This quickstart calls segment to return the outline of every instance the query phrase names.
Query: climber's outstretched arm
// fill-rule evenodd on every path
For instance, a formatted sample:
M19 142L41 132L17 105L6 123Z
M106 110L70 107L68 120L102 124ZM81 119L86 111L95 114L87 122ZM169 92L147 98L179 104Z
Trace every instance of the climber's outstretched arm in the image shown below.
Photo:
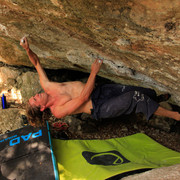
M20 44L26 51L29 58L32 64L33 64L37 71L39 76L40 82L41 85L44 90L47 91L48 87L50 87L49 84L50 83L48 78L45 72L40 63L40 61L37 55L29 48L29 44L27 39L25 36L22 40L21 38Z

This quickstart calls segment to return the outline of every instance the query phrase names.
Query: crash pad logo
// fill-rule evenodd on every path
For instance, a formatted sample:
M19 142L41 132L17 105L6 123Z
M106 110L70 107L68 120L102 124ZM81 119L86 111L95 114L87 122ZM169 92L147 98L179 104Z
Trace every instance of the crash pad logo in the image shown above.
M89 163L93 165L102 165L106 166L111 165L118 165L130 162L130 161L125 158L120 152L113 150L115 151L109 151L97 153L87 151L83 151L82 154L82 155L86 160Z
M42 136L42 130L37 131L39 132L32 133L32 132L26 135L22 135L13 139L12 138L9 142L9 145L12 146L19 144L22 142L28 141L30 138L30 137L35 138Z

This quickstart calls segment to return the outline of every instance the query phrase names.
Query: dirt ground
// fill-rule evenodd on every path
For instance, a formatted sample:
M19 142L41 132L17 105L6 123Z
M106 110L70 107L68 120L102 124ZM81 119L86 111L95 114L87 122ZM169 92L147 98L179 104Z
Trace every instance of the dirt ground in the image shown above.
M87 121L83 124L82 125L81 129L82 127L81 134L78 130L72 133L73 132L67 131L69 130L53 133L53 137L58 138L80 139L103 139L116 138L123 137L134 134L139 133L143 133L147 135L162 145L170 149L180 152L180 122L175 122L174 127L173 125L169 131L169 132L160 129L156 127L154 127L147 122L141 120L142 115L141 117L135 114L131 114L114 119L110 119L104 120L101 122L96 122L91 120Z

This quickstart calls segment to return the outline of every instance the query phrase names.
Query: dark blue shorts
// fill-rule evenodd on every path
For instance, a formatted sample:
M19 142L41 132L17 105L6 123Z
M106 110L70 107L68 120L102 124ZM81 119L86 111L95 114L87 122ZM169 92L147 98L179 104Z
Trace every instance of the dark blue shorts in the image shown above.
M107 84L99 86L93 90L91 97L92 102L93 106L92 113L92 117L97 120L106 118L110 118L117 117L124 114L129 114L135 111L137 113L142 113L146 116L147 120L149 120L153 113L156 111L159 106L159 104L155 101L157 97L156 92L152 89L133 86L128 86L117 84Z

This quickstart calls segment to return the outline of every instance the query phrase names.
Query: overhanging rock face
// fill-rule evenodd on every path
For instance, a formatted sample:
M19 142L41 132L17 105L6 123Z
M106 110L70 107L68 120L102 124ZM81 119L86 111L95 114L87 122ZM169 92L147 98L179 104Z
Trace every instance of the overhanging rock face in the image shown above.
M90 66L94 59L99 57L104 59L104 64L99 75L121 83L137 85L154 88L159 92L168 92L172 94L172 100L180 105L180 94L179 90L180 86L180 24L180 4L179 0L170 1L144 0L140 1L136 0L110 0L112 1L80 0L62 1L54 0L32 1L16 0L0 0L0 61L6 64L31 66L26 54L19 44L19 40L24 36L28 37L32 48L40 58L44 67L53 69L64 68L69 68L84 71L90 71Z

